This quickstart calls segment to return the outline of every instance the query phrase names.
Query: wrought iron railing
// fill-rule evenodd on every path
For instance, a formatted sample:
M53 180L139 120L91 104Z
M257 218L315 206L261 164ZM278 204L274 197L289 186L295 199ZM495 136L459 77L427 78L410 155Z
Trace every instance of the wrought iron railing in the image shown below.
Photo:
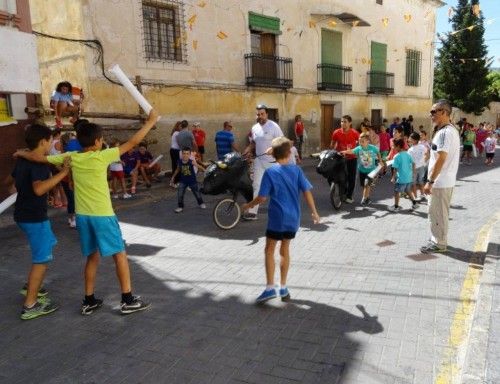
M345 92L352 91L352 67L349 67L331 64L317 64L317 90L325 90L340 91Z
M394 94L394 73L390 73L379 71L367 71L368 82L367 93Z
M253 86L277 88L282 88L284 89L293 87L293 72L292 59L288 58L273 56L269 56L252 53L244 55L245 63L245 68L246 84L249 86Z

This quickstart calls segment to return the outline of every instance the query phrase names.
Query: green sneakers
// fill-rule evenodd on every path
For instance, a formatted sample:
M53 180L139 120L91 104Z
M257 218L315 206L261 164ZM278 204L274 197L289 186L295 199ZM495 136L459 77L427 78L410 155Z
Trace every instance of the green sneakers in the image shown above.
M57 304L53 303L48 300L44 302L36 302L34 306L30 308L23 306L21 314L21 320L29 320L45 315L49 314L57 310L58 308Z
M38 298L45 297L48 293L48 292L45 288L41 287L38 292ZM26 283L21 290L20 293L25 296L27 295L27 291L28 287L27 283Z

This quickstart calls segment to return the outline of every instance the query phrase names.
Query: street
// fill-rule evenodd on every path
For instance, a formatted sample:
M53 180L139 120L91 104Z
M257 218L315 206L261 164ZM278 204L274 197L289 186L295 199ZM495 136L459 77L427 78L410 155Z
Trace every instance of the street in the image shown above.
M105 300L102 309L88 317L79 313L83 292L83 263L76 231L68 229L63 212L52 213L52 223L58 242L45 282L50 296L62 306L54 314L24 323L19 318L22 301L20 291L30 265L29 245L6 211L2 216L0 238L0 287L3 297L0 321L0 383L414 383L500 383L499 353L490 340L500 341L500 280L496 275L500 241L498 195L500 188L500 167L486 167L479 158L469 167L461 164L452 202L448 254L424 255L418 252L429 236L425 205L410 213L411 201L402 199L403 212L391 213L386 208L394 203L388 176L379 181L372 195L373 205L363 211L359 205L360 189L356 188L355 203L334 211L329 202L327 181L315 172L315 160L307 159L302 166L314 186L313 192L322 222L313 226L307 207L303 205L301 229L291 244L291 262L288 284L292 299L288 304L275 299L259 307L253 302L265 286L264 253L266 210L261 208L257 222L240 222L234 230L220 231L212 222L211 212L217 197L206 196L207 210L199 209L190 191L186 193L184 213L175 215L176 197L166 182L154 187L151 195L121 202L117 211L131 263L133 292L152 302L152 309L125 317L118 313L119 291L112 259L103 259L98 274L96 296ZM484 289L490 290L479 313L474 310ZM481 322L482 338L469 337L475 333L475 322ZM483 264L490 283L482 285Z

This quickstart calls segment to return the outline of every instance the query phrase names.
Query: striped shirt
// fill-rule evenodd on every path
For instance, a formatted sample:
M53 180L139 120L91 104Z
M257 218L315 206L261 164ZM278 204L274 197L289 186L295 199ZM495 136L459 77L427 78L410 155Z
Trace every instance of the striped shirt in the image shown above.
M232 152L232 145L234 141L234 136L232 132L224 130L217 132L215 137L218 159L222 160L226 154Z

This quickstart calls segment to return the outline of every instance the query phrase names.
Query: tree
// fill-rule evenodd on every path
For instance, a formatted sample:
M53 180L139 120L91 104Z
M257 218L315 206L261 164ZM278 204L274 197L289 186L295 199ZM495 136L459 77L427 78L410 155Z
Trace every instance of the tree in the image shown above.
M491 94L488 89L491 82L488 77L489 69L487 48L484 42L484 19L482 14L479 10L479 0L460 0L451 19L453 31L445 36L438 36L442 43L437 55L435 69L434 98L447 98L457 107L467 113L481 114L491 101Z
M490 93L493 102L494 101L499 102L500 100L500 71L493 71L489 73L488 77L490 81L489 93Z

